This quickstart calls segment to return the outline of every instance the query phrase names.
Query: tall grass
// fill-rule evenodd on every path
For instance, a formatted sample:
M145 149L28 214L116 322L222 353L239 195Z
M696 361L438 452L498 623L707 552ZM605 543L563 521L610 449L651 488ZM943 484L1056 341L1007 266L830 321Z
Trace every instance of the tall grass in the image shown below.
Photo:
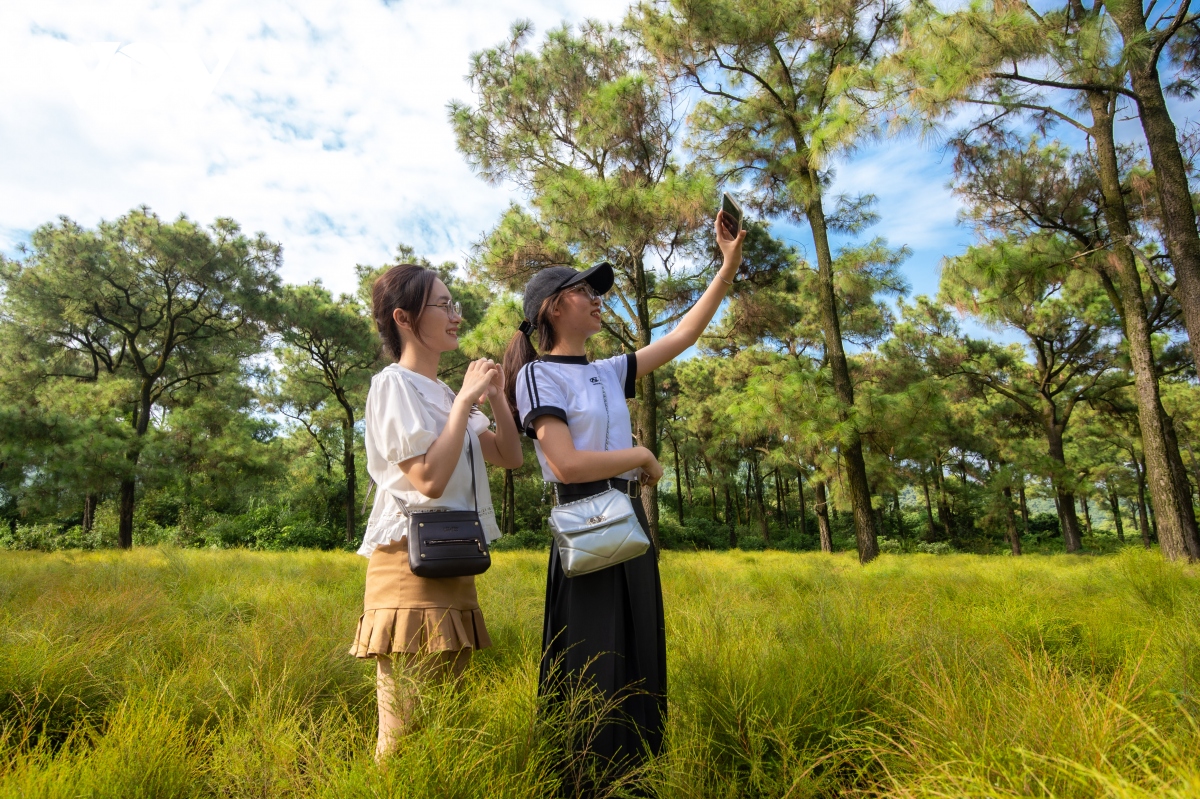
M1194 570L1166 563L1155 553L1130 550L1106 558L886 555L864 569L847 556L775 553L665 554L663 561L670 671L668 749L640 777L660 797L969 796L1200 797L1200 582ZM495 647L476 656L460 691L433 687L422 700L415 728L384 768L376 768L373 670L345 654L360 609L365 560L345 553L142 550L127 553L4 553L0 558L0 797L376 796L518 797L552 795L563 768L562 725L538 720L535 692L546 553L501 552L478 586Z

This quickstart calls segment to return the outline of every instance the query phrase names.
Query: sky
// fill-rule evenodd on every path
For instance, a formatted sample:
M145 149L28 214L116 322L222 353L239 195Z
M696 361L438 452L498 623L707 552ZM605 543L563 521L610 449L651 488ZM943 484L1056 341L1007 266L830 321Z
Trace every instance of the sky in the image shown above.
M502 41L514 19L531 19L538 33L588 17L618 22L628 0L490 2L346 0L337 4L307 0L204 0L200 2L5 0L0 10L0 205L0 250L12 256L35 228L64 215L88 227L144 204L167 219L183 214L202 222L231 216L249 233L261 231L284 246L283 278L294 283L318 278L338 292L353 289L355 264L383 264L402 241L435 261L462 261L518 193L510 186L490 186L475 176L455 148L445 106L451 99L472 100L465 76L471 53ZM962 250L970 235L955 223L957 205L947 188L950 161L934 146L911 139L878 142L838 167L834 193L876 193L882 221L868 232L914 249L905 269L915 293L934 293L940 256ZM811 256L810 240L802 228L780 228L780 233Z

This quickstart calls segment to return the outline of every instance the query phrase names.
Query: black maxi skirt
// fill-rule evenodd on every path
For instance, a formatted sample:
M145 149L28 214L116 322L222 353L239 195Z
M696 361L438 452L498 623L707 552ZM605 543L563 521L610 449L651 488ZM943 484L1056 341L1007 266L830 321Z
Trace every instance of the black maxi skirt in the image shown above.
M565 701L573 688L590 689L608 710L600 724L591 726L574 745L585 750L584 770L607 781L636 767L649 755L658 755L662 748L667 711L667 677L664 613L657 553L652 543L650 549L639 557L593 573L567 578L562 571L556 544L551 546L544 617L543 646L538 692L551 708ZM591 484L559 485L559 498L564 502L596 494L608 488L606 480ZM641 500L632 501L636 516L646 532L650 529ZM612 479L613 487L624 490L624 480Z

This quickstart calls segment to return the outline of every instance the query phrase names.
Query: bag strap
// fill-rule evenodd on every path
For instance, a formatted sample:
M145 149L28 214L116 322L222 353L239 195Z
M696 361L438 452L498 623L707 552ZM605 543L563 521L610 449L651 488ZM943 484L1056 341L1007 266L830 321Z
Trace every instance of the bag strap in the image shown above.
M473 454L473 446L469 422L465 434L467 439L470 471L471 472L472 494L474 502L475 513L478 515L479 510L478 505L478 496L477 492L475 470Z

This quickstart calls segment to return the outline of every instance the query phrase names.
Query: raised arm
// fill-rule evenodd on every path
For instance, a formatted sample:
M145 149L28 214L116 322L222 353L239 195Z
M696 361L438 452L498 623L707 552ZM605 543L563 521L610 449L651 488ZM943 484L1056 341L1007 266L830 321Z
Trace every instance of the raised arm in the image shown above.
M642 482L649 485L656 484L662 475L662 468L650 450L641 446L624 449L603 451L579 451L575 447L567 424L559 418L547 415L537 418L532 424L536 436L548 464L559 481L565 483L582 483L608 479L635 469L643 469Z
M715 277L696 304L682 317L674 329L636 353L637 377L643 376L673 359L694 344L712 319L732 282L742 260L742 245L747 232L743 229L735 236L731 235L722 222L725 212L721 211L715 223L717 242L723 256L723 262Z

